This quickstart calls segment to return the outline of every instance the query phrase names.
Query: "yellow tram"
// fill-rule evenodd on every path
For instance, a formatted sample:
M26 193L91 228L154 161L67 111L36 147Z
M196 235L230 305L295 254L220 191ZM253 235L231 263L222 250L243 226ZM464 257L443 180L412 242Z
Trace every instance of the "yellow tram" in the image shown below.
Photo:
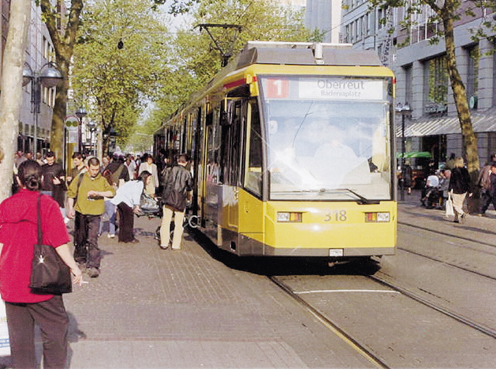
M391 70L382 66L374 51L352 50L349 45L269 42L249 42L241 53L155 133L155 150L164 152L187 153L191 156L195 183L193 212L199 217L202 231L219 247L238 255L312 257L326 257L333 261L394 254L397 236L397 213L394 154L394 76Z

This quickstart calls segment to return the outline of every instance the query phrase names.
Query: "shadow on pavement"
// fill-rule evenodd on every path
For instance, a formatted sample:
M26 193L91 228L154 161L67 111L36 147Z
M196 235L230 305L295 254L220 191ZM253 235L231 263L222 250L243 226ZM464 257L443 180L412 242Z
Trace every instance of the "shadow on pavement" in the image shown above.
M358 258L346 263L329 266L329 259L317 257L275 257L271 256L259 257L240 257L219 248L207 237L202 233L196 230L188 229L188 234L213 258L230 268L260 275L271 276L294 275L374 275L380 268L379 262L369 258Z

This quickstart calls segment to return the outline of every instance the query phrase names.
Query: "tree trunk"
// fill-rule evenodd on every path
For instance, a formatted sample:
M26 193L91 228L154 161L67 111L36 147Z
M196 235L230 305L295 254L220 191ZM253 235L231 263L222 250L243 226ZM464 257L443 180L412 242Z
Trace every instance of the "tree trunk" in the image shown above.
M65 129L64 124L64 120L66 116L66 109L69 86L69 73L73 51L79 25L79 19L83 6L83 0L71 0L71 6L69 12L67 24L66 23L63 36L58 26L59 17L64 15L57 14L57 8L53 7L50 0L41 0L40 5L45 18L45 22L54 46L57 64L62 72L64 79L63 84L57 85L57 90L51 128L51 150L55 152L57 158L62 159L64 150L64 135Z
M18 128L22 103L22 72L25 61L25 53L27 38L31 17L31 0L17 0L11 2L11 14L7 40L4 55L1 84L0 109L0 130L2 133L0 136L0 151L4 154L4 158L0 163L0 178L2 178L0 189L0 201L2 201L10 195L13 176L14 157L14 153L17 149Z
M447 66L454 98L463 137L464 150L468 164L468 170L473 184L477 181L480 165L479 161L477 139L474 132L467 100L466 90L458 70L456 61L454 35L453 16L450 12L447 16L443 16L443 21L445 33L445 38L447 57Z

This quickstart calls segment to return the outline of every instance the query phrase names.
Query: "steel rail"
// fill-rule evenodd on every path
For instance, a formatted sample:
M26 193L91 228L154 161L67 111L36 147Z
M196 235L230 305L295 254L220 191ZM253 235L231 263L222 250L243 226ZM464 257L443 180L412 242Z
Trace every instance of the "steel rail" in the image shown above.
M335 324L328 318L315 308L308 303L294 292L291 288L279 280L274 276L268 276L269 279L280 288L300 305L312 314L318 321L361 355L377 368L384 369L389 369L389 367L383 360L379 358L344 331Z
M397 247L397 249L418 256L434 261L439 262L470 273L479 276L492 280L496 280L496 277L495 277L458 265L430 256L414 251L401 247ZM410 227L424 230L425 231L443 235L451 237L451 238L460 239L474 243L481 244L493 247L496 247L494 244L485 243L480 241L475 241L471 239L450 234L439 231L434 230L427 228L409 224L399 223L400 224ZM486 254L495 255L493 254L480 250L478 252Z
M414 225L403 222L398 222L398 224L427 231L445 236L450 236L448 237L456 238L471 242L475 242L473 238L457 236L449 233L431 229L431 228ZM494 248L496 248L496 246L494 243L490 243L481 241L477 241L477 243Z
M446 308L437 305L404 288L397 286L390 282L386 280L375 275L371 276L366 276L369 278L404 295L414 300L445 315L478 331L484 334L496 339L496 331L474 321Z

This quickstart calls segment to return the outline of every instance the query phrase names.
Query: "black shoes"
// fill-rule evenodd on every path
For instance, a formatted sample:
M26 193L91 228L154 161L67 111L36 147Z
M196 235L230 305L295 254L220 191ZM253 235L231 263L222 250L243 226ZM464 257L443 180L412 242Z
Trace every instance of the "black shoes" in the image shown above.
M100 274L99 268L91 267L87 269L87 273L90 278L97 278Z

